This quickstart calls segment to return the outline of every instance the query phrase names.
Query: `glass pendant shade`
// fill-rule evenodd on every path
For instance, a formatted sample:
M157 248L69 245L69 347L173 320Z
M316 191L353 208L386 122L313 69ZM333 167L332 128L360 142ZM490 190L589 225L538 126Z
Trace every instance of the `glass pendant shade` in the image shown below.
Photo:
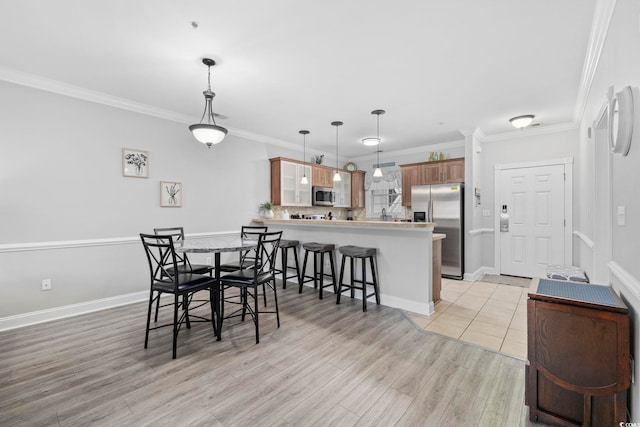
M333 179L333 181L336 182L342 181L340 173L336 169Z
M535 117L534 115L524 115L520 116L514 117L509 120L514 127L522 129L530 125Z
M380 178L384 177L383 176L382 170L379 166L375 168L373 173L373 177Z
M308 177L307 179L306 174L304 174L300 181L300 184L304 185L308 185L309 181L308 183Z
M216 124L214 114L212 108L212 103L215 93L211 91L210 78L210 72L211 66L215 65L215 61L205 57L202 61L208 68L208 88L203 93L205 100L205 108L199 124L192 124L189 128L195 138L200 142L207 145L209 147L222 141L228 133L227 129ZM204 122L206 116L206 123Z

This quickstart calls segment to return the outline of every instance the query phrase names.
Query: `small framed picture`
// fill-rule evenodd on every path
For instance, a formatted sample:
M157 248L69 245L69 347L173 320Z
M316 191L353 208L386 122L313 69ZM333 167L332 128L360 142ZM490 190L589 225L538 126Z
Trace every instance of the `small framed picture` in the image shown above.
M140 150L127 148L122 148L122 164L123 176L127 177L148 178L149 158L148 152Z
M180 182L166 181L161 181L160 184L160 207L182 207L182 185Z

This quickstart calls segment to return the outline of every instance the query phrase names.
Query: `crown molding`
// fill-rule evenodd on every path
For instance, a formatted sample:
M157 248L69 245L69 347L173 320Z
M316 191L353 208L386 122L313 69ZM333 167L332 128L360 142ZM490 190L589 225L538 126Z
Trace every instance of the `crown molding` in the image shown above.
M597 70L602 51L616 4L616 0L596 0L591 30L586 52L574 113L574 122L579 123L582 119L595 75Z
M15 70L4 67L0 67L0 80L57 94L134 112L175 122L187 124L197 122L198 119L172 111L159 108L149 105L135 102L130 100L109 95L105 93L88 89L39 76Z

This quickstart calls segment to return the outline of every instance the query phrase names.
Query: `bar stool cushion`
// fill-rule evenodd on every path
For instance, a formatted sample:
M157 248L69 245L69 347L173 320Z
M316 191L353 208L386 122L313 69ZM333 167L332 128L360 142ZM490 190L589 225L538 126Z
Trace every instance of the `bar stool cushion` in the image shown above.
M339 248L340 253L347 256L359 258L364 258L369 257L376 256L377 250L376 248L369 248L350 245L346 245Z
M284 239L280 241L279 247L282 248L293 248L298 247L300 243L299 240L284 240Z
M334 244L327 244L312 242L306 242L308 243L303 243L303 248L306 250L316 252L325 252L332 251L336 248Z

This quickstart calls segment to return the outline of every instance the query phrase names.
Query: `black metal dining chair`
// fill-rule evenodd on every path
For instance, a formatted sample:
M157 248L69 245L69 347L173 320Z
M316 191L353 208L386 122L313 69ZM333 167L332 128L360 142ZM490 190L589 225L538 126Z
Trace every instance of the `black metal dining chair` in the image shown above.
M242 270L248 268L253 268L255 265L255 261L257 257L257 249L252 249L250 250L240 252L239 261L222 264L220 267L220 272L234 272L238 270ZM258 240L259 234L267 232L269 228L266 226L241 226L241 238L252 239Z
M177 353L177 339L180 328L184 323L189 330L192 322L211 322L215 336L217 332L215 321L215 295L214 291L215 279L211 276L200 274L179 272L179 258L175 250L173 236L167 235L144 234L140 233L140 237L146 253L150 274L150 291L144 348L147 348L150 330L173 326L173 336L172 355L175 360ZM160 297L164 293L173 294L173 303L164 305L173 305L173 322L151 327L151 313L154 302L158 304ZM196 309L201 306L189 307L194 293L209 289L209 301L211 305L211 319L189 313L190 309ZM157 307L155 324L157 323Z
M208 274L212 277L214 268L212 265L202 264L192 264L189 259L186 253L176 252L176 258L178 262L177 266L179 274L189 273L200 274ZM184 228L182 227L169 227L167 228L154 228L154 234L159 235L165 235L172 236L174 243L179 243L185 239ZM159 297L156 303L155 320L157 322L160 303ZM172 272L173 266L167 265L167 270ZM202 303L202 300L199 300L198 303Z
M254 260L253 268L247 268L221 276L222 296L224 302L224 291L226 287L236 287L240 289L240 303L242 307L224 318L241 317L243 322L248 311L255 325L256 344L259 344L259 313L275 313L278 329L280 326L278 304L277 300L276 271L276 255L282 233L282 231L258 233L258 243ZM273 291L275 306L275 311L258 311L258 289L262 286L264 294L265 285ZM249 302L249 298L253 298L253 308Z
M212 275L214 267L212 265L202 264L192 264L189 259L186 253L175 253L178 260L178 269L179 273L207 274ZM154 233L157 235L169 235L173 237L174 243L184 240L185 236L183 227L170 227L166 228L154 228Z

